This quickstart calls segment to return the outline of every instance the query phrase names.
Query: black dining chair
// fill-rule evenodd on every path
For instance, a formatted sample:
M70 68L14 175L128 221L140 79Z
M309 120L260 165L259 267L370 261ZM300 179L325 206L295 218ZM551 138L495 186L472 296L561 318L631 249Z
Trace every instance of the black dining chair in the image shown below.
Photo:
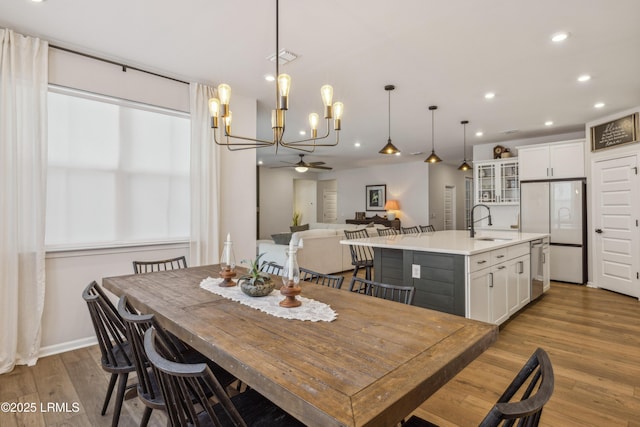
M112 418L112 427L116 427L119 421L122 405L127 388L128 374L135 371L135 364L131 345L126 336L125 326L116 309L104 292L94 280L82 291L82 297L87 304L101 354L101 363L102 369L111 374L106 395L100 415L105 415L117 380L118 385L114 410Z
M331 275L327 274L320 273L301 267L300 268L300 280L315 283L324 286L340 289L344 280L344 276Z
M176 269L187 268L187 265L185 256L182 256L169 259L152 261L133 261L134 274L139 274L160 271L172 270Z
M170 425L183 427L192 426L267 426L300 427L304 425L260 394L252 389L230 397L226 394L223 387L205 363L192 364L178 363L165 357L162 347L156 344L156 330L152 326L144 334L144 348L156 377L159 381ZM215 400L216 404L210 399L211 395Z
M415 292L415 286L410 286L394 285L376 282L356 277L352 277L349 289L350 291L407 304L412 304Z
M409 227L401 227L402 229L402 234L419 234L420 232L418 226L411 226Z
M260 266L260 271L270 274L281 276L284 268L283 266L276 263L272 261L270 262L264 261Z
M349 247L352 260L352 264L354 267L353 277L357 276L359 269L364 268L365 270L365 277L370 281L372 277L371 272L373 268L373 250L370 246L352 245L350 243ZM363 238L368 238L369 236L366 229L362 229L358 230L344 230L345 235L348 240Z
M421 233L422 232L435 232L435 229L433 225L419 225Z
M548 354L541 348L537 348L493 407L479 425L481 427L495 427L499 425L511 426L517 421L519 426L538 426L544 405L549 401L554 389L554 375L552 365ZM432 427L436 425L416 416L412 416L407 422L403 423L401 427ZM519 400L510 401L516 394L520 395Z
M399 233L398 232L395 228L391 227L387 228L378 228L377 231L379 236L385 236L396 235Z

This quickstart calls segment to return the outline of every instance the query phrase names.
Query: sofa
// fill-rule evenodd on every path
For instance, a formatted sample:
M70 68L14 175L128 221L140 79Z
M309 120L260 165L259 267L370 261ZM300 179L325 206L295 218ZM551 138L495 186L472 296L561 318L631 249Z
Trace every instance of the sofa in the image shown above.
M336 273L353 269L349 246L338 243L345 239L344 230L353 230L367 228L369 235L373 237L378 235L376 228L380 228L382 226L371 224L367 225L316 223L309 223L309 230L295 232L291 234L291 239L297 248L297 261L299 266L314 271L327 274ZM280 265L284 265L287 257L288 244L282 240L279 244L273 240L258 240L257 254L264 254L260 261L274 262Z

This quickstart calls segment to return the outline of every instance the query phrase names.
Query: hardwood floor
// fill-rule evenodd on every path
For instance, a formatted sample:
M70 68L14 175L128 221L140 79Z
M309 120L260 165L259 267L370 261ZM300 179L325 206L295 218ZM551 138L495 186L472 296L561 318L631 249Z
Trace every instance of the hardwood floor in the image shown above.
M552 282L551 290L501 327L498 341L419 408L415 413L442 426L470 426L478 424L536 347L542 347L549 353L555 371L555 392L542 414L541 426L617 426L640 427L640 302L636 299L601 290ZM35 413L8 413L0 411L0 426L110 426L113 407L112 401L105 417L99 414L106 389L108 377L100 367L98 350L95 346L40 359L35 367L18 366L12 373L0 375L0 402L18 402L37 405ZM136 398L124 402L120 426L137 426L144 408ZM155 410L149 426L165 426L167 420L161 412ZM67 404L66 410L46 410L47 402ZM346 275L344 289L348 289L350 275ZM74 412L73 403L78 403L78 411Z

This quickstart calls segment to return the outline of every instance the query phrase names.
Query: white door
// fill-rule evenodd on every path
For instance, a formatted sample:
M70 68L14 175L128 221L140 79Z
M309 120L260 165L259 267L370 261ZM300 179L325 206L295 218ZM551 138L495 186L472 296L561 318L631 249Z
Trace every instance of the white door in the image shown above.
M594 265L596 286L640 298L640 281L637 276L640 269L640 243L638 223L640 212L639 192L636 155L595 162L593 168L593 197L594 215L593 219Z
M455 186L445 186L444 199L444 230L454 230L456 227L456 193Z
M323 190L323 223L337 223L337 191L333 190Z

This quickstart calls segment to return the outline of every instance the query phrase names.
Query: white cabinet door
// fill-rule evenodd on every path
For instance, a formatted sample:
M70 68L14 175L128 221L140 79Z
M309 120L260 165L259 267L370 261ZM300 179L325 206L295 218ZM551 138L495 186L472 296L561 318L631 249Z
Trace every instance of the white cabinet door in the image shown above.
M554 145L549 145L549 156L550 178L578 178L585 177L584 162L584 141L571 143Z
M509 318L508 286L508 275L507 262L495 266L491 268L490 287L490 313L491 323L499 325Z
M489 276L490 269L486 268L475 272L469 275L469 303L470 301L468 317L479 321L490 322L490 297Z
M525 147L519 148L518 152L519 168L519 177L521 181L524 180L547 179L550 166L549 161L549 145L536 145L538 146Z
M518 158L508 158L506 159L499 159L474 163L474 178L475 186L474 203L512 205L516 205L520 202L519 171Z
M507 273L508 275L508 287L507 291L509 315L511 315L518 311L520 307L519 284L519 274L520 264L518 263L518 259L508 261Z
M531 286L530 279L530 255L526 255L516 259L515 262L517 280L518 296L518 310L530 302L530 290Z

